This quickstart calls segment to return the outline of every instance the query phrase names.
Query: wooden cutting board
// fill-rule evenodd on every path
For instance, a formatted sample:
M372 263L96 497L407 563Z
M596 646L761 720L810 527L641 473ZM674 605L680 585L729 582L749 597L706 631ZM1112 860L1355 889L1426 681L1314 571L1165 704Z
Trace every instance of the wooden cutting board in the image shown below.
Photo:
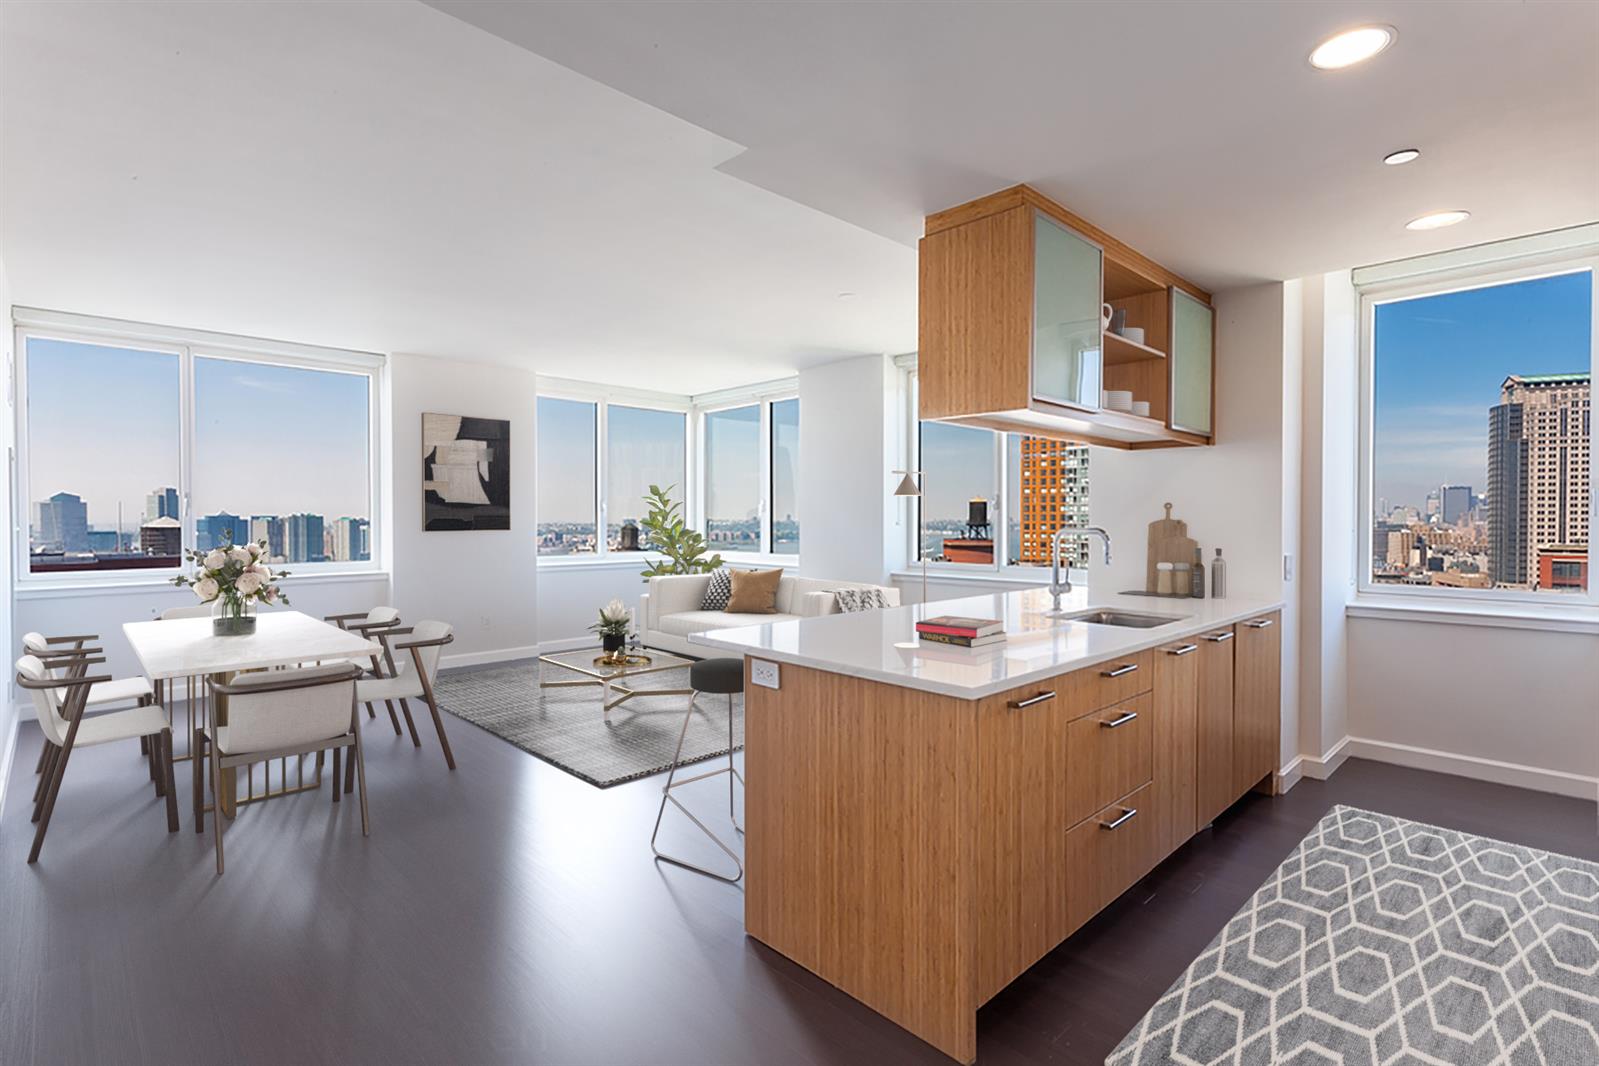
M1192 563L1197 545L1195 541L1187 536L1186 522L1172 518L1173 504L1164 503L1165 517L1148 524L1148 551L1146 581L1146 592L1155 593L1157 589L1157 564L1161 562L1183 562Z

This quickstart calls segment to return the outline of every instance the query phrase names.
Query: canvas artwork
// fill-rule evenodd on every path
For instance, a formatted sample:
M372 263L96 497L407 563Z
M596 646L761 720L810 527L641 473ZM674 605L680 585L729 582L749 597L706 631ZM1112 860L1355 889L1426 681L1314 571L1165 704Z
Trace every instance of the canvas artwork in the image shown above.
M506 530L510 529L509 421L426 413L422 417L424 512L424 531L479 530Z

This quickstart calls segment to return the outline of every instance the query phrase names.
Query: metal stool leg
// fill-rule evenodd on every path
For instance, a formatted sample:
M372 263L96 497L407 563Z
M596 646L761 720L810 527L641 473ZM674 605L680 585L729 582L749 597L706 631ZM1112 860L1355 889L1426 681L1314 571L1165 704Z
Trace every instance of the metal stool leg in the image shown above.
M728 693L728 709L729 723L728 727L729 743L728 760L729 816L736 832L742 835L744 831L737 818L734 803L734 780L736 779L740 787L744 787L744 780L736 768L734 762L734 710L732 694Z
M675 778L688 725L694 711L694 696L691 696L666 783L662 790L662 799L651 840L651 848L658 860L667 862L731 884L742 880L744 870L738 855L719 837L672 794L673 789L725 773L734 773L730 755L730 766L680 780ZM737 871L736 875L729 876L662 852L657 845L659 829L668 801L681 812L731 859Z

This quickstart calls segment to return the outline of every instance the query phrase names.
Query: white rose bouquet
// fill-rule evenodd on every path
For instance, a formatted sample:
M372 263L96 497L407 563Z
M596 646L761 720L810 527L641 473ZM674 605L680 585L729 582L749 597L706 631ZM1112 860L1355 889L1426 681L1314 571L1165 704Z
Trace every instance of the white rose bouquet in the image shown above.
M172 578L175 585L191 587L202 603L218 602L218 612L222 618L241 619L248 614L247 605L256 602L269 604L290 603L276 582L289 574L285 571L275 572L263 562L267 541L237 546L230 544L207 552L193 551L186 553L196 569L194 574Z

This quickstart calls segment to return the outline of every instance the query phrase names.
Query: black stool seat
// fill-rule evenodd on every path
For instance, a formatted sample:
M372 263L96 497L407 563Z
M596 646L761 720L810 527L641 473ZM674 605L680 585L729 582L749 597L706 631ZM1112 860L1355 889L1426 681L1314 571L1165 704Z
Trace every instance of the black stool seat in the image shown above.
M734 694L743 692L744 663L740 658L716 658L694 662L690 668L690 686L698 693Z

